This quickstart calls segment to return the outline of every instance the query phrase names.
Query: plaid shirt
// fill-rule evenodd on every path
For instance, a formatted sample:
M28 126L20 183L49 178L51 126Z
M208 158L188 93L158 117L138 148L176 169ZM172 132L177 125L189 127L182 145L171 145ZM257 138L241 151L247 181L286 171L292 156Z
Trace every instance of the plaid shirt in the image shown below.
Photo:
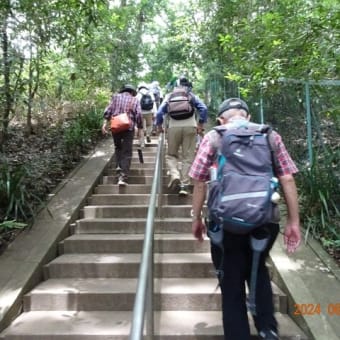
M213 130L205 135L200 145L193 163L189 172L189 176L194 179L200 181L204 182L209 180L210 176L209 169L215 161L217 152L216 141L218 142L218 136L216 131ZM294 174L298 172L298 170L295 164L288 153L280 135L274 131L272 133L273 139L275 146L275 155L277 162L276 174L279 177L290 174Z
M139 130L143 128L141 108L139 100L135 97L133 97L130 93L126 92L115 94L112 97L111 102L106 108L103 115L106 120L110 120L111 116L114 116L124 112L128 112L130 116L131 120L133 124L129 130L133 130L136 125Z

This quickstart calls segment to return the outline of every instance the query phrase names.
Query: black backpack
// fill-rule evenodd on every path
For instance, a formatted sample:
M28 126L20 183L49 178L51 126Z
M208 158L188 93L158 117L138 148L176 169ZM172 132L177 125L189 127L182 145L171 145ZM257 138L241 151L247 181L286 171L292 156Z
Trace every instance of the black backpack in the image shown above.
M190 93L186 90L181 88L177 88L169 95L167 103L167 109L168 115L172 118L176 120L181 120L186 119L194 115L194 109L192 101L192 97Z
M154 102L150 93L145 93L147 94L143 94L140 101L142 110L152 110L153 106L154 106Z

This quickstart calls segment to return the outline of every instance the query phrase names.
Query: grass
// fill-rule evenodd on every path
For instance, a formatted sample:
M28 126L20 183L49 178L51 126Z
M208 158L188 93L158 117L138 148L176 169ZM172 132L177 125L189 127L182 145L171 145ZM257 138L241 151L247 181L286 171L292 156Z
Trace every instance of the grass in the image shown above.
M298 184L301 197L301 215L306 232L306 237L313 237L321 241L324 247L339 251L340 249L340 224L339 220L340 214L339 210L340 198L339 172L338 167L340 150L333 150L329 148L319 154L314 153L314 161L312 165L303 169L299 175L298 180Z

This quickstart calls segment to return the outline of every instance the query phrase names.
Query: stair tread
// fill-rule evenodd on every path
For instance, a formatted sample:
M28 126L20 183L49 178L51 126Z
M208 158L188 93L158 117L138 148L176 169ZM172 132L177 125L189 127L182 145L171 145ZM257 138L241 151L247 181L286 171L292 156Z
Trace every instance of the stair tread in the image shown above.
M121 240L131 239L134 240L144 240L144 234L130 234L132 233L126 234L97 234L76 234L72 235L65 239L65 241L80 240ZM177 234L169 234L166 233L162 234L154 234L154 240L188 240L196 242L192 234L187 233ZM208 243L209 241L207 238L204 242Z
M94 293L103 294L121 292L130 292L135 293L137 285L137 278L63 278L59 279L53 278L42 282L35 287L28 295L37 294L69 294ZM211 294L220 294L220 291L217 286L217 279L213 277L211 278L200 278L199 280L196 278L154 278L154 289L155 293L159 293L194 294L200 293ZM272 282L273 293L277 295L283 295L282 291Z
M21 336L28 340L32 339L36 336L47 336L51 334L65 335L69 339L77 339L90 340L94 336L98 336L98 339L103 339L103 336L127 336L130 332L132 312L117 312L97 311L90 312L74 311L35 311L21 314L12 324L9 328L5 330L3 336L10 334L16 336ZM196 339L197 335L214 336L220 336L223 340L223 335L221 315L221 311L166 311L164 312L155 312L155 335L161 335L162 339L167 336L181 336L181 340L188 336L192 336L191 339ZM280 336L284 339L288 339L299 334L301 340L306 340L308 339L289 317L280 313L275 313L278 321L282 328ZM252 334L256 334L252 321L250 321Z
M106 218L100 217L96 218L86 218L78 219L77 222L90 222L88 223L97 222L106 222L111 223L115 221L134 221L138 222L139 221L146 221L146 216L145 218L137 217L108 217ZM177 218L179 217L173 217L159 218L155 217L155 222L160 222L164 221L165 222L167 221L172 222L176 222L180 223L189 221L191 224L191 217L183 217Z
M27 295L36 294L70 294L72 293L77 294L91 292L95 292L101 294L120 292L131 292L135 293L137 285L137 279L111 278L78 278L74 279L65 278L61 279L49 279L41 283ZM213 278L203 278L199 280L191 278L163 278L154 280L154 288L155 292L183 294L196 293L214 293L217 285L217 279Z
M113 253L109 254L93 253L86 253L84 254L64 254L58 257L51 261L49 265L54 264L81 263L98 263L102 264L121 263L131 263L140 262L141 254L131 253ZM157 252L154 257L155 263L211 263L211 257L209 253L168 253L162 254Z

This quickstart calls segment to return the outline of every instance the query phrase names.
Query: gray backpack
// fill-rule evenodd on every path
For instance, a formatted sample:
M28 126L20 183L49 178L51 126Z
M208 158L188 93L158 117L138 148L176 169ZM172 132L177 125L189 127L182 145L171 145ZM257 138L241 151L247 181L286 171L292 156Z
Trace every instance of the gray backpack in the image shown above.
M181 88L175 88L168 98L167 105L167 112L170 117L176 120L181 120L186 119L193 116L195 111L193 106L191 93L186 90Z
M277 179L274 175L274 159L269 140L271 129L268 125L261 125L245 122L241 127L228 129L224 125L214 128L221 137L221 146L218 150L217 169L217 178L211 180L209 184L208 198L207 205L209 213L209 219L213 224L222 225L224 230L234 233L241 234L249 233L256 228L272 221L276 204L272 202L273 193L277 190L278 183Z
M209 185L208 198L207 204L209 215L206 223L208 227L207 233L213 245L217 246L220 252L219 263L214 263L220 284L224 277L223 265L224 257L224 248L223 243L224 231L239 234L249 234L251 247L253 254L251 271L250 290L247 305L248 309L253 315L257 315L256 306L256 294L257 272L261 254L267 246L270 238L266 224L272 222L278 208L273 199L273 195L277 189L278 181L274 174L274 169L276 162L273 152L274 146L270 139L271 128L266 125L258 125L244 121L240 126L228 129L224 126L214 128L221 137L221 146L218 150L217 165L217 171L212 171L216 178L211 178Z

